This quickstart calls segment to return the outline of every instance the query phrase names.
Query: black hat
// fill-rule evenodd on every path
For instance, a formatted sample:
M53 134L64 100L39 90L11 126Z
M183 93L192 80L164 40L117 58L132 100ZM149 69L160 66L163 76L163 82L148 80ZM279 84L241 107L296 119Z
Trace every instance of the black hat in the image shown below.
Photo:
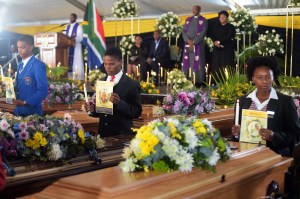
M227 11L223 10L224 11L220 11L218 14L218 16L219 18L221 14L225 15L228 19L229 15L229 13Z

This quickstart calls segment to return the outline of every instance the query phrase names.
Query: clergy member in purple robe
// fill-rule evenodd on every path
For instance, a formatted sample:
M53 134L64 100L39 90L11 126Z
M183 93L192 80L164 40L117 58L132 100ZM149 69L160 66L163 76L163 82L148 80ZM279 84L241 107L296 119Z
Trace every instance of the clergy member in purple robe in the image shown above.
M205 51L204 38L206 34L207 30L207 25L208 25L207 21L204 17L200 15L201 7L197 5L193 6L192 13L193 11L193 16L187 18L185 22L184 28L182 32L183 38L185 42L182 61L183 65L182 69L187 77L193 79L193 72L195 72L195 80L197 85L198 84L205 81ZM191 69L191 78L190 75L190 67Z
M73 78L73 72L77 73L76 74L76 79L79 80L84 80L84 68L82 50L82 46L81 42L83 38L83 30L81 26L76 22L77 18L77 14L73 13L71 14L70 15L70 23L67 27L66 31L66 35L72 39L74 43L74 46L70 47L69 46L68 60L69 74L69 78Z

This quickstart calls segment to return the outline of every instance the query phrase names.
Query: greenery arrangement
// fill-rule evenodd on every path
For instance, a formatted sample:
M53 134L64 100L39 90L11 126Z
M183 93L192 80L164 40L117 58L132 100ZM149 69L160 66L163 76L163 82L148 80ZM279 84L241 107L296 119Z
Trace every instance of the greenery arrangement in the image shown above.
M176 68L169 72L167 79L167 84L171 85L171 89L173 89L177 92L182 91L180 90L190 91L194 89L194 86L192 82L186 78L185 74L181 71Z
M243 9L239 8L235 11L231 11L231 16L229 16L229 22L234 26L235 26L237 34L238 33L243 33L243 32L247 33L251 33L256 31L257 25L255 19L249 12L251 10L247 9Z
M123 36L121 40L120 41L119 46L121 50L123 55L127 54L129 57L131 54L131 49L135 44L135 36L131 35L133 36L129 35L131 36Z
M79 153L84 151L88 151L104 147L104 141L99 136L95 137L84 131L82 125L74 121L69 114L65 114L64 118L59 118L51 116L46 116L42 117L37 115L34 115L23 118L14 116L8 113L2 113L0 116L0 143L4 150L5 155L12 158L22 158L28 161L63 161L75 156Z
M284 88L299 88L300 86L300 79L297 75L297 77L293 77L281 75L278 77L278 81L281 87Z
M121 169L125 172L130 172L142 170L146 172L150 170L167 172L175 170L179 170L182 172L190 172L195 167L200 167L215 172L215 167L218 161L224 161L230 158L230 148L225 138L222 138L218 130L213 127L207 119L200 119L192 117L177 117L165 118L162 120L156 120L151 122L147 125L143 126L139 129L136 129L137 134L133 140L131 140L130 145L124 149L123 156L126 160L120 163Z
M200 114L207 113L213 110L215 106L215 103L213 99L211 99L210 94L199 90L200 91L190 91L192 92L180 91L180 92L173 95L168 94L164 99L163 102L163 108L166 113L170 114L174 114L193 115L197 116Z
M249 83L246 75L242 74L236 74L234 69L228 68L223 68L225 69L220 69L220 72L212 75L213 78L216 83L216 88L211 88L211 96L217 98L214 102L218 105L226 105L230 106L234 104L238 98L244 95L248 94L253 91L255 87L250 83L252 82Z
M51 68L47 65L46 68L46 72L48 79L48 80L53 81L58 81L62 79L62 77L63 77L67 74L68 70L68 67L60 66L55 67Z
M180 19L177 15L172 12L168 12L163 14L162 14L156 23L156 29L160 30L162 35L162 37L179 37L180 34L182 30L182 26L180 26Z
M115 0L114 6L112 8L112 13L114 17L120 18L124 18L132 16L137 16L138 14L138 5L133 1L135 0L117 0L116 2Z

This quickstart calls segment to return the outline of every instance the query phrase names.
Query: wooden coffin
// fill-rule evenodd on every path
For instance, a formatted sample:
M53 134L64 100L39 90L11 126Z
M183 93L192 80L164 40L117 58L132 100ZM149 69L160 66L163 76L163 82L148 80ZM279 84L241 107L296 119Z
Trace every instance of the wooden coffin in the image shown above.
M114 167L78 175L61 179L39 193L28 197L32 199L48 199L52 198L61 199L72 199L87 198L91 199L104 198L183 198L222 199L226 198L237 199L241 198L246 199L259 198L265 196L266 188L271 180L275 180L279 182L282 191L283 185L284 173L291 162L292 158L284 158L263 146L250 149L233 154L230 160L224 163L217 165L217 172L213 173L199 169L194 169L191 173L171 172L172 173L151 172L123 173L118 167Z

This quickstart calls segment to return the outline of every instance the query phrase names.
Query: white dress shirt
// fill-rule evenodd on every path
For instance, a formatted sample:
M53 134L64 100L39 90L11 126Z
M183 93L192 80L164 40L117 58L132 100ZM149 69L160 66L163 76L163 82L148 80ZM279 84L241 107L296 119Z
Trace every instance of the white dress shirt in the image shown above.
M276 92L274 88L272 86L271 90L270 95L268 99L261 103L257 97L256 92L257 94L257 89L256 89L251 93L247 96L247 98L251 98L251 99L255 104L257 108L258 111L259 109L259 111L263 109L263 107L264 107L269 103L270 99L274 99L278 100L278 97Z

